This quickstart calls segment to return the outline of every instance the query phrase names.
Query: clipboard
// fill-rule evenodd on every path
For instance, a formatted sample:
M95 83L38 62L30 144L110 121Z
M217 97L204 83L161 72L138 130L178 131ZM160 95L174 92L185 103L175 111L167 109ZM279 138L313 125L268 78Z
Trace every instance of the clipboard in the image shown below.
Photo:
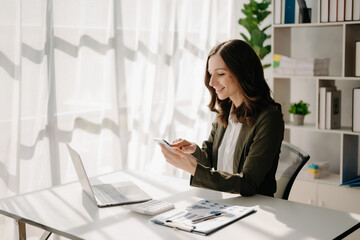
M168 227L202 235L208 235L238 220L256 212L256 210L252 207L246 207L235 205L231 205L217 201L207 200L201 200L183 209L177 209L157 216L151 219L150 221L157 224Z

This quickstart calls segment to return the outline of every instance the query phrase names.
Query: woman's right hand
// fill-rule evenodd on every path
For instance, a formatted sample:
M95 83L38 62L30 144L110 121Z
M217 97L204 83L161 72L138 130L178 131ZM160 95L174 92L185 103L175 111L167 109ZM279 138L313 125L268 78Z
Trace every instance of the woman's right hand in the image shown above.
M174 140L171 145L174 147L179 148L182 152L190 154L194 153L196 149L196 144L194 143L192 143L184 139L179 138L179 139Z

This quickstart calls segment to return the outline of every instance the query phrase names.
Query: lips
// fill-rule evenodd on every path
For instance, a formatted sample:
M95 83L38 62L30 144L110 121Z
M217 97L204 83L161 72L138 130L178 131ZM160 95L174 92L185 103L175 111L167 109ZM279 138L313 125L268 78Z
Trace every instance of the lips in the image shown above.
M220 89L215 89L216 93L220 93L225 87L224 87Z

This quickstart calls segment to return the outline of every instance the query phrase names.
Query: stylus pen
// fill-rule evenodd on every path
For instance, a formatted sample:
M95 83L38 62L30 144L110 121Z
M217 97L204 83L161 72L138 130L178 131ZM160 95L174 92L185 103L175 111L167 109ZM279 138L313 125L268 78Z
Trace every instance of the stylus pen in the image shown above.
M179 222L174 222L170 220L166 220L164 223L164 225L177 229L181 229L182 230L191 232L192 231L197 227L193 226L189 226L183 223Z
M211 215L210 215L200 218L192 220L193 225L194 224L208 220L221 216L221 213L216 213Z

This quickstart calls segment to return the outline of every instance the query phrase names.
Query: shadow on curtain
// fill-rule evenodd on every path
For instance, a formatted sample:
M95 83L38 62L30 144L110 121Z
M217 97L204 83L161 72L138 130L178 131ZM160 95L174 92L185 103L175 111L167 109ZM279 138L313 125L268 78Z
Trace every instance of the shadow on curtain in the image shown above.
M0 197L6 197L77 180L64 143L70 143L82 156L86 169L91 176L125 168L129 168L182 177L189 177L165 162L156 143L152 141L152 137L161 137L170 140L180 137L189 139L199 144L207 138L213 117L207 109L209 97L203 82L207 54L211 47L217 43L231 38L234 24L233 1L207 0L136 0L91 0L83 1L61 0L0 0L0 109ZM5 239L16 239L13 222L0 215L0 231Z

